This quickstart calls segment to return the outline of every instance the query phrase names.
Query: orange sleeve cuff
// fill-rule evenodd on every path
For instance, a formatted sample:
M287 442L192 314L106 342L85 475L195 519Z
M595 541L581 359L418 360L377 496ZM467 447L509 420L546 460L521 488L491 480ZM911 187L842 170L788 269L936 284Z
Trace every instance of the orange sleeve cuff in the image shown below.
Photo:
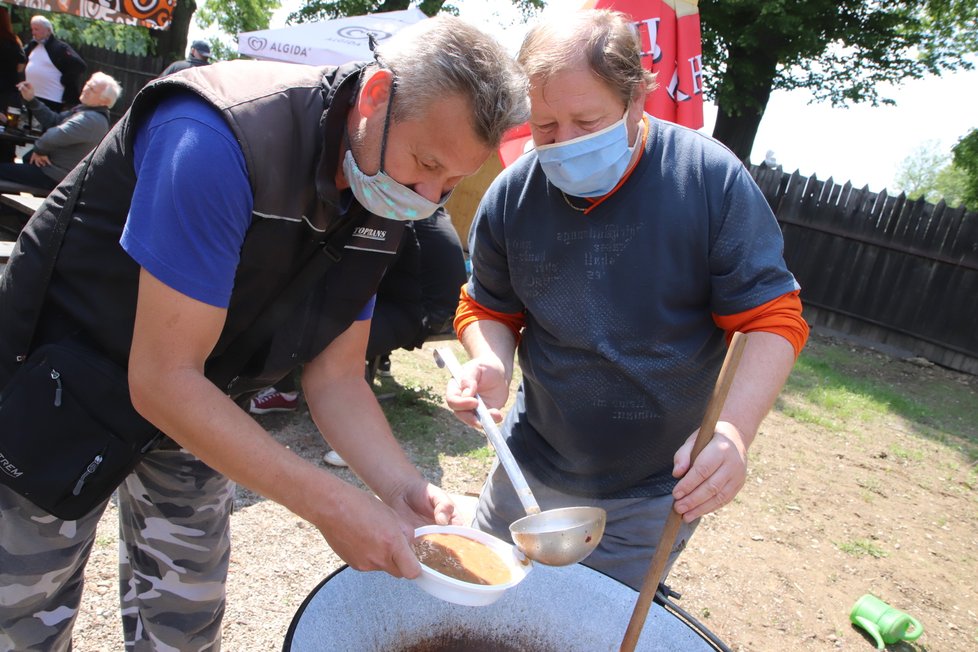
M505 325L513 332L517 342L520 338L520 333L525 323L525 316L524 312L514 313L504 313L491 310L479 304L468 295L466 284L461 287L460 298L454 321L454 327L457 335L460 339L463 332L468 326L477 321L484 320L496 321Z
M724 330L729 341L734 332L770 332L784 337L794 347L796 359L807 341L809 334L809 327L802 315L802 305L799 295L800 291L796 290L776 298L752 309L732 315L721 315L713 314L713 318L718 327Z

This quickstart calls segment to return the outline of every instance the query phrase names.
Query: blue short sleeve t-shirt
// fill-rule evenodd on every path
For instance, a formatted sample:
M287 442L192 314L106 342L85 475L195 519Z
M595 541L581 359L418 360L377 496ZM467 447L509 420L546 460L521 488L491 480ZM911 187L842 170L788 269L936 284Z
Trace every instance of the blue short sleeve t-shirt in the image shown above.
M165 98L138 128L134 138L134 162L137 181L125 227L120 242L127 253L143 268L167 286L201 302L221 308L228 308L242 244L252 219L253 195L242 150L230 128L217 109L196 95L185 93ZM372 317L374 302L372 298L358 317L358 321Z

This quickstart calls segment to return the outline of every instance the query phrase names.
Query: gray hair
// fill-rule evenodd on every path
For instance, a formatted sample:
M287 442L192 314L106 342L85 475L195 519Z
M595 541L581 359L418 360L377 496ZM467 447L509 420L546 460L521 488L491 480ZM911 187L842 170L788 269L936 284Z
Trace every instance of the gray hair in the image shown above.
M470 118L476 135L487 145L496 148L507 130L525 121L528 117L527 82L515 61L496 40L457 17L446 15L438 15L405 28L377 46L375 52L378 64L394 72L397 88L392 113L394 121L424 115L432 99L458 94L468 99L471 106Z
M602 80L627 104L640 92L652 92L656 87L655 75L642 66L640 44L637 32L631 20L623 13L607 10L581 10L535 25L526 35L517 58L532 83L545 83L554 74L576 65L583 59L595 75Z
M41 15L36 15L31 18L30 23L33 24L37 23L43 25L48 31L53 33L53 25L51 21L46 17Z
M101 86L100 97L107 102L107 106L111 108L119 98L122 93L122 88L118 81L109 75L102 72L96 72L91 75L89 80Z

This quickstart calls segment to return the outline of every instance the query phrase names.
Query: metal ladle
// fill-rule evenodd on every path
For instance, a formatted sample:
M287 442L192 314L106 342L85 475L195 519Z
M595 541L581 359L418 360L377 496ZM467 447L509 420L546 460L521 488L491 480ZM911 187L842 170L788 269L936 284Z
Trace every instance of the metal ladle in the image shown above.
M517 548L532 561L551 566L565 566L577 563L587 557L597 546L604 532L606 521L606 511L600 508L583 506L563 508L541 511L524 476L482 399L476 395L478 402L476 414L485 432L513 486L527 516L514 521L510 526L510 533ZM434 350L434 358L439 367L447 367L456 382L461 383L462 369L453 352L446 347Z

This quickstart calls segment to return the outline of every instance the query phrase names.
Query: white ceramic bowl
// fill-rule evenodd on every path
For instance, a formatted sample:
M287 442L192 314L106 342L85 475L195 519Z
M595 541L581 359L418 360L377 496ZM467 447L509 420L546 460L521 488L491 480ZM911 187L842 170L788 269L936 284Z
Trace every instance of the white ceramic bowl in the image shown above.
M426 534L439 533L460 535L484 544L497 553L502 559L511 572L512 579L505 584L487 585L475 584L455 579L430 568L422 563L422 574L413 580L426 592L438 598L452 603L469 606L479 606L491 604L497 600L509 589L520 583L532 569L532 563L521 554L514 546L491 535L470 527L429 525L417 528L414 533L416 537Z

